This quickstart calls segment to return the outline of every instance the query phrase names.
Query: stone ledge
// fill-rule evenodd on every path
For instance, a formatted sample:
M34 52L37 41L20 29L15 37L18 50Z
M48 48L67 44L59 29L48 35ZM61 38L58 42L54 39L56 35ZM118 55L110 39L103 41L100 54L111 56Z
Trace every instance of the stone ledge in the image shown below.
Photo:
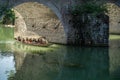
M14 25L4 25L5 27L9 27L14 28L16 26Z

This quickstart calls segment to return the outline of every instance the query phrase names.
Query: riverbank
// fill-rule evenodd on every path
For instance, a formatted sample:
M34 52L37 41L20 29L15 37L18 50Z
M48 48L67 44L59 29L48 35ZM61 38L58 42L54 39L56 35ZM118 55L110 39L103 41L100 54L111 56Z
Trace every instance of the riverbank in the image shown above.
M120 35L112 34L110 34L109 39L110 40L116 39L120 39Z
M6 25L0 24L0 27L7 27L14 28L16 26L14 25Z

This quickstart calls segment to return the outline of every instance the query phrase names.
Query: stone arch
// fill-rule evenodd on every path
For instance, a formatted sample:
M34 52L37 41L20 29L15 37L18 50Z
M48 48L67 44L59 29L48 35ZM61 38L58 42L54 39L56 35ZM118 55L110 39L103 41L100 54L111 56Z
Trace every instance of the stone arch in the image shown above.
M23 33L27 31L26 23L25 22L22 16L19 12L14 9L13 10L15 14L16 19L15 22L14 35L15 36L13 37L22 36L18 34L20 33Z
M24 3L32 2L36 2L44 5L45 6L46 6L51 9L52 9L55 14L60 18L61 18L60 9L59 11L58 5L61 5L58 3L57 5L54 1L56 0L50 0L52 1L46 0L10 0L9 3L9 4L13 6L10 7L14 7Z
M4 1L9 1L9 4L13 5L11 6L16 6L23 3L30 2L36 2L41 3L53 10L53 11L57 16L62 23L65 31L67 40L66 43L71 44L76 44L74 45L79 44L77 45L81 44L80 42L81 35L79 35L83 33L79 33L78 29L74 26L73 25L74 22L70 22L74 20L75 20L71 15L69 11L71 8L70 6L77 4L81 4L81 2L83 2L83 0L6 0ZM107 45L108 43L108 22L105 21L109 21L104 19L103 20L102 22L106 24L106 28L107 28L105 32L102 26L100 33L102 36L101 41L97 41L100 39L97 40L96 34L94 35L89 34L93 37L93 41L92 41L95 45L102 46L100 45L99 44L99 43L101 44L102 42L103 46L104 44ZM114 3L118 5L120 5L120 2L117 0L106 0L107 3L111 1L115 1L111 3ZM83 38L83 42L85 41ZM83 30L86 31L86 29ZM82 5L83 4L85 3L82 3ZM76 38L79 37L80 37L80 38ZM108 19L107 17L106 19ZM97 27L96 29L98 29ZM92 33L94 33L93 31ZM92 27L92 24L91 25ZM99 35L98 36L99 38ZM107 36L104 36L105 35ZM85 39L85 36L84 37Z
M107 3L108 9L109 23L109 27L110 25L109 29L109 33L114 34L120 34L120 17L119 19L120 15L120 8L119 3L115 2L117 3Z
M36 2L26 2L19 4L15 4L13 7L13 8L17 14L18 15L19 13L19 17L21 14L21 18L22 16L24 21L25 21L27 29L24 33L25 34L33 35L38 36L36 37L42 36L46 37L50 42L56 43L60 43L65 44L67 43L65 33L64 28L62 24L60 18L61 20L61 16L56 10L55 12L52 10L49 9L52 9L47 6L43 4ZM28 4L30 4L30 7L34 7L32 6L34 5L38 6L39 9L39 6L43 6L41 7L46 8L46 10L51 10L48 12L50 12L49 14L44 13L50 17L51 16L55 17L55 19L51 17L51 20L49 20L44 21L44 22L42 25L39 21L40 24L37 25L37 21L36 20L38 20L37 18L41 16L39 16L37 17L38 16L31 18L33 17L30 17L25 15L23 15L27 13L27 15L29 12L29 9L27 8L28 10L28 12L24 11L22 11L26 8L19 8L25 5L28 5L26 6L29 7ZM46 28L46 26L49 27L51 27L51 29L39 29L44 27L45 28ZM46 23L47 21L49 24L51 23L49 22L51 21L52 24L51 25L51 26L47 24ZM33 15L37 15L39 14L37 14L34 12L33 12L34 14ZM30 11L34 11L35 10L33 9ZM32 19L30 21L29 17L30 18ZM31 15L33 14L31 13L32 14L28 14L30 15ZM44 10L43 13L45 12ZM22 35L23 35L23 34L19 34ZM50 5L49 3L48 5ZM24 9L22 10L20 9ZM52 14L50 14L51 12ZM35 19L36 17L36 19L35 21ZM53 23L54 25L53 27ZM18 24L17 26L19 26ZM40 26L41 25L43 26ZM56 28L58 29L55 29Z

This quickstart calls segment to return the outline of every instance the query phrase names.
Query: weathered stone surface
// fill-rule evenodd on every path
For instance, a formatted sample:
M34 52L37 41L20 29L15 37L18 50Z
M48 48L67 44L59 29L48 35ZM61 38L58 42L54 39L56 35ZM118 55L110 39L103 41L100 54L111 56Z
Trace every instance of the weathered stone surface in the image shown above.
M115 34L120 34L120 7L114 4L110 3L106 4L108 5L108 15L110 19L109 20L110 29L109 32Z
M17 32L19 32L19 33L22 37L23 35L26 36L35 36L37 35L46 37L49 42L59 43L66 44L66 41L65 32L61 22L52 10L51 10L47 7L42 4L36 3L38 2L28 2L30 3L25 3L18 6L14 7L15 10L19 12L22 16L23 17L22 20L20 15L17 15L20 17L17 17L16 22L16 28L18 29ZM21 22L25 24L23 26L21 23ZM26 28L28 29L23 29ZM33 34L31 35L29 34Z
M74 43L80 45L94 45L92 46L97 45L101 46L106 45L107 47L108 43L109 33L108 34L109 30L109 18L105 15L104 14L98 15L95 16L90 14L85 14L87 15L79 16L72 16L70 23L72 25L71 28L68 29L71 29L71 33L69 33L67 37L68 41L69 43ZM72 40L73 36L74 38L75 41ZM73 41L71 42L69 42L69 41Z
M53 10L53 11L57 16L61 22L63 26L67 39L67 40L66 44L67 43L73 44L73 42L79 43L79 39L78 39L74 36L77 36L74 34L78 33L78 32L77 28L73 27L73 26L71 23L70 25L71 17L69 13L69 9L71 5L82 4L80 3L84 1L80 0L9 0L9 4L13 6L11 7L14 7L27 2L35 2L43 4ZM26 23L30 23L29 27L30 26L32 25L30 24L34 24L36 25L34 26L39 26L34 23L34 21L37 22L38 16L36 20L35 17L32 21L32 19L28 19L26 18L24 19ZM105 0L109 2L109 1L113 1L115 4L119 5L119 3L115 0L116 1L110 0ZM28 14L31 15L32 15L32 12L28 10L34 6L29 6L27 11L31 12ZM38 32L35 30L38 30L38 28L33 28L35 29L32 31ZM26 12L24 11L26 10L22 9L18 11L24 10L23 11L21 14ZM3 1L3 3L7 1L8 0L3 0L5 1L1 0ZM27 29L32 30L32 28L30 27ZM53 31L52 31L48 34L52 34ZM95 37L95 35L91 35L94 37ZM43 25L41 22L40 25ZM39 30L38 34L40 32ZM33 14L36 15L38 14ZM50 23L49 25L51 25ZM58 39L57 41L59 41ZM31 21L28 21L29 20ZM80 37L80 34L79 35ZM61 44L61 41L60 42Z

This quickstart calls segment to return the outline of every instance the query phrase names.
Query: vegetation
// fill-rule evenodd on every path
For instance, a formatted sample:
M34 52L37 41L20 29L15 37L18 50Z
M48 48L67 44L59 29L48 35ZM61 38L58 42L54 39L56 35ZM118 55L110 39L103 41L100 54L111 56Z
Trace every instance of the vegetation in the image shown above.
M4 4L6 5L0 5L0 24L14 24L15 16L15 14L13 10L9 8L8 4Z
M87 25L89 25L92 20L96 18L96 19L100 18L103 19L107 18L105 17L105 13L107 13L107 8L104 4L104 2L103 2L100 0L101 1L91 0L84 0L83 3L79 4L80 5L71 6L71 8L70 12L73 18L72 21L74 23L73 26L74 27L78 28L76 27L81 28L78 26L85 27Z
M84 0L80 3L82 4L74 5L72 5L70 9L69 7L69 9L71 15L71 19L72 18L70 22L72 22L73 29L74 28L75 28L77 32L75 34L75 41L80 43L76 43L77 44L81 43L80 44L82 45L87 44L94 44L93 33L93 31L97 31L95 33L99 32L100 27L101 23L107 23L108 19L106 15L104 14L107 13L107 8L101 0L97 1L99 0Z
M103 3L104 2L93 0L86 0L88 1L84 0L84 3L79 5L72 6L72 10L71 11L72 15L76 15L89 14L97 15L102 13L106 13L107 12L107 8L106 7Z
M115 35L111 34L109 38L111 40L116 40L120 39L120 36L119 35Z
M8 78L8 80L13 80L15 75L15 72L16 71L12 70L7 73L9 73Z
M0 40L2 41L6 41L11 40L9 41L13 40L14 36L14 28L10 28L6 27L3 26L3 28L0 24Z

